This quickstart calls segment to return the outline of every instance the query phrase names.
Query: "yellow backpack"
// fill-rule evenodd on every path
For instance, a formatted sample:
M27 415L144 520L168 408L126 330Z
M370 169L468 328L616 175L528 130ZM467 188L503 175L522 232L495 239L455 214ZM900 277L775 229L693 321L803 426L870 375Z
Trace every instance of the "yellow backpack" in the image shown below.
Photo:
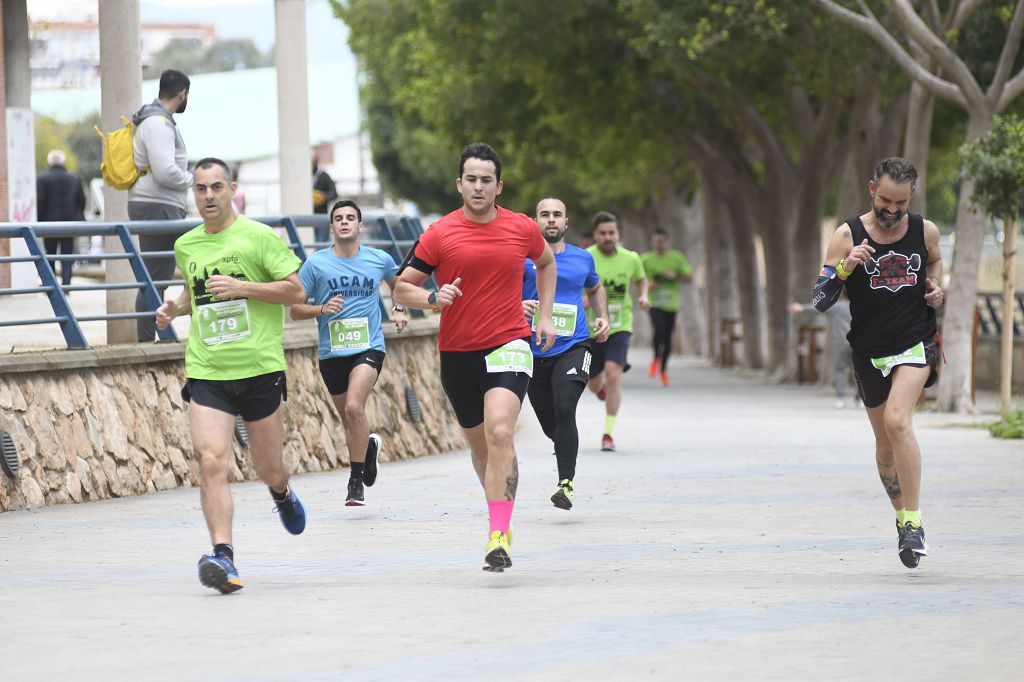
M107 185L117 190L126 190L132 187L149 169L141 171L137 168L134 158L133 137L135 126L127 117L121 116L123 127L105 135L98 127L93 126L103 141L103 151L100 172Z

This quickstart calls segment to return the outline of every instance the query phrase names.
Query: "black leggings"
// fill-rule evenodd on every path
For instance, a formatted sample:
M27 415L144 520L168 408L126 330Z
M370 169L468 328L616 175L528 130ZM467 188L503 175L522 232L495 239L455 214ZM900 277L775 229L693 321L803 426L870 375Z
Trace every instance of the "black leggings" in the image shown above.
M50 238L48 237L44 239L45 251L49 254L56 255L59 253L63 255L69 255L74 253L73 238L69 237ZM60 262L61 276L61 281L63 285L70 285L73 268L73 261L69 260L55 261L51 264L55 274L57 269L57 263Z
M579 441L576 419L576 408L589 377L591 358L589 346L581 344L556 357L548 358L535 358L534 375L529 385L528 392L531 404L546 436L554 442L559 480L567 479L574 480Z
M649 311L650 317L654 331L653 338L653 348L655 357L660 361L660 371L667 371L668 360L672 349L672 338L676 316L676 311L669 311L652 307Z

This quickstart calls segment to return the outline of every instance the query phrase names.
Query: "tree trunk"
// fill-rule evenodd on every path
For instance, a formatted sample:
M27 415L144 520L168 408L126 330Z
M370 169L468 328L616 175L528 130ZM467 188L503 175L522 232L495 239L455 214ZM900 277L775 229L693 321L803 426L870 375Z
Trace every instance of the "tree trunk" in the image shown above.
M859 88L850 115L850 134L853 142L851 152L844 163L837 203L837 222L861 214L866 203L867 184L875 164L878 160L877 133L881 119L879 110L881 99L881 90L876 87Z
M919 83L915 81L911 87L910 100L907 115L906 135L903 155L914 165L918 172L918 185L920 191L915 192L911 199L910 211L927 216L927 170L930 148L930 140L933 122L934 96ZM929 68L931 59L923 64Z
M731 250L729 246L729 231L723 228L725 221L725 210L718 195L709 189L709 183L705 181L701 190L705 230L704 243L705 257L704 284L707 325L706 329L708 356L714 364L721 364L721 319L735 315L734 274Z
M977 284L986 216L970 202L974 184L965 178L961 183L956 224L956 236L942 331L944 350L948 363L943 372L938 394L939 409L945 411L968 412L974 409L971 393L971 358L972 330L977 291ZM993 116L992 111L973 111L969 116L967 142L972 144L989 131Z
M1011 396L1014 325L1014 277L1013 266L1016 249L1017 225L1016 216L1004 219L1003 276L1003 297L1002 316L1003 322L1001 344L1001 379L1000 383L1001 411L1004 416L1009 413Z
M680 285L680 308L677 317L677 347L683 354L705 355L704 342L707 324L703 301L697 281L704 279L705 237L703 209L700 205L700 194L693 193L691 184L677 187L661 196L653 203L656 225L666 231L671 237L671 247L678 249L684 253L694 269L694 283ZM693 195L693 200L687 204L687 198Z
M742 327L744 365L747 369L758 370L765 368L762 346L762 327L763 321L761 299L760 269L756 255L754 222L748 205L742 202L731 200L725 202L728 209L730 225L732 232L736 271L735 276Z

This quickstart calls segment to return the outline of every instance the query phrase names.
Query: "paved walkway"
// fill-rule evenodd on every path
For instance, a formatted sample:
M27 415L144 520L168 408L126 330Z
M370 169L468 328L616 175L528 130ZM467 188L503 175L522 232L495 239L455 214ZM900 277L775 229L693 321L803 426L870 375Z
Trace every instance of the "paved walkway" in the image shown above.
M862 411L837 409L826 390L773 385L695 364L675 363L672 389L660 389L642 375L646 357L637 353L617 431L618 453L599 453L601 403L585 395L580 412L583 439L576 510L561 512L547 502L555 481L554 460L527 406L520 435L521 473L512 569L500 575L480 571L487 515L465 451L386 465L363 510L342 506L347 471L305 475L293 480L311 510L308 531L296 539L281 530L266 491L256 484L235 485L237 558L247 589L224 598L198 585L193 565L208 544L196 490L179 490L136 498L0 515L0 678L5 680L94 679L380 680L759 679L1020 679L1020 634L1024 626L1024 447L965 425L965 417L919 414L916 423L925 454L924 517L932 552L917 572L904 569L896 556L893 518L875 471L869 428Z

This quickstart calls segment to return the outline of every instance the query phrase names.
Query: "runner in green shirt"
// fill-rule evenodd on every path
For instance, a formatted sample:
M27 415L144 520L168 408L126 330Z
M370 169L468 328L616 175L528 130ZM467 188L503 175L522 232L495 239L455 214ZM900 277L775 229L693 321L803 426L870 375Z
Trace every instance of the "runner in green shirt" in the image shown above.
M260 479L268 485L283 525L290 534L302 534L306 523L305 507L288 485L289 475L282 459L284 433L283 402L287 395L284 354L282 344L284 304L306 302L306 295L296 273L302 263L270 227L236 214L231 201L237 186L227 165L219 159L205 158L195 164L194 189L196 205L205 222L182 236L174 244L176 262L187 283L179 299L166 301L156 312L157 327L164 329L177 315L192 314L186 352L186 383L181 396L190 403L189 415L192 440L200 466L202 507L213 545L212 555L203 555L197 567L201 584L229 594L244 587L233 562L232 531L233 504L228 483L233 435L238 414L245 421L253 467Z
M653 346L654 354L649 370L649 377L658 376L660 364L660 376L662 385L668 387L670 382L667 373L667 365L672 346L672 335L674 330L676 317L680 304L679 283L691 281L692 268L686 257L681 251L669 248L669 236L665 230L658 228L652 233L651 242L652 250L645 253L642 258L645 271L651 282L651 306L649 313L653 329Z
M636 284L639 290L638 303L643 310L649 308L648 295L648 282L639 254L618 245L620 236L616 216L603 210L593 218L593 234L594 244L587 249L593 256L597 272L607 294L610 334L606 342L593 344L594 352L589 387L601 399L606 401L606 417L601 449L605 451L615 451L613 431L621 401L621 374L630 368L627 359L629 342L632 334L632 302L631 285ZM588 311L588 320L591 324L593 338L593 311Z

